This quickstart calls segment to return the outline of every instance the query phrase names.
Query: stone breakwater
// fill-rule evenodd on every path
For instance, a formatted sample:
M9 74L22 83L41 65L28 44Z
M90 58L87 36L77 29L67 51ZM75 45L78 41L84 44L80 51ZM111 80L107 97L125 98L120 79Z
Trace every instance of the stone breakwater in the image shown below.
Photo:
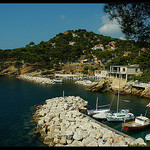
M135 144L139 143L145 145L144 140L140 138L139 138L135 140L131 138L120 135L104 127L103 127L99 124L93 119L87 116L80 112L79 111L80 108L85 108L83 107L87 106L88 102L77 96L77 97L73 96L69 96L67 97L58 97L50 99L47 99L43 105L38 106L36 111L34 115L33 114L34 119L37 124L37 133L38 131L41 135L41 139L43 140L43 143L49 146L128 146L128 144Z
M39 77L34 77L30 76L23 74L25 75L21 75L17 78L21 79L33 82L37 83L46 84L55 84L55 82L49 78Z
M86 81L76 81L75 84L79 84L84 86L88 86L86 87L96 85L99 83L97 82L93 82L89 80L84 80Z

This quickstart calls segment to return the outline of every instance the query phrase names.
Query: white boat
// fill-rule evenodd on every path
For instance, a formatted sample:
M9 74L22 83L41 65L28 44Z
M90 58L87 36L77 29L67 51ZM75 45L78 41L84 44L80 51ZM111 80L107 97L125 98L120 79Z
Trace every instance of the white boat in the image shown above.
M106 119L107 113L111 112L110 111L110 109L100 109L99 112L93 115L93 118L100 119Z
M62 79L54 79L52 80L56 83L62 83L63 82Z
M127 109L121 109L119 112L115 113L107 113L107 117L106 115L107 121L125 121L123 122L134 119L134 114L128 112L130 111Z
M117 112L115 113L107 113L107 117L106 115L107 121L127 121L133 119L134 119L134 114L133 113L129 113L129 110L127 109L122 109L119 111L118 112L119 104L119 98L120 90L119 92L120 88L120 77L119 79L119 85L118 92L117 107ZM120 76L120 74L118 75Z
M106 105L98 106L98 98L97 96L96 105L96 109L88 110L87 113L88 111L88 115L93 115L94 118L103 119L107 118L106 117L106 113L109 112L110 112L110 107L108 108L103 108L106 107L110 106L110 104ZM99 110L98 107L101 107Z
M150 141L150 134L147 134L145 137L145 139L147 142Z

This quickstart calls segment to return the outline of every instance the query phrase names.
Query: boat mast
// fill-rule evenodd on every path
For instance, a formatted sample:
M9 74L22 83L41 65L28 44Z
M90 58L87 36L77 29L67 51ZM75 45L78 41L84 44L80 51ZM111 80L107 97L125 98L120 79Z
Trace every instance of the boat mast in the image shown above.
M64 89L63 91L63 99L64 97Z
M119 104L119 100L120 88L120 71L119 73L119 84L118 93L117 106L117 114L118 112Z
M97 96L96 103L96 110L97 112L98 104L98 98Z

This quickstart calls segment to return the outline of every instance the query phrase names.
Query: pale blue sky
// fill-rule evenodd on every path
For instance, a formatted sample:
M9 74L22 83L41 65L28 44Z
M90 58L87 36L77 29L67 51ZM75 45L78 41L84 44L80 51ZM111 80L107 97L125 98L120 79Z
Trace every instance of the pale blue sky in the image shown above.
M105 3L46 3L32 3L26 4L21 3L3 4L1 2L0 7L0 49L11 49L20 47L24 47L27 43L28 45L32 40L36 45L42 41L47 41L52 38L57 34L61 32L62 33L68 30L86 29L87 31L91 31L96 33L105 35L110 36L115 38L119 38L123 36L122 32L120 31L119 26L116 21L110 22L107 17L103 10Z

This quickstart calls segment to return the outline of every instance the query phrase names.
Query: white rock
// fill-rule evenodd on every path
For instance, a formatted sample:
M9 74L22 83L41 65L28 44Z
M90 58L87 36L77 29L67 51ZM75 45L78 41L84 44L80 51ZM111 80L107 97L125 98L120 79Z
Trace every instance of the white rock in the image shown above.
M82 140L83 138L83 133L82 135L83 131L81 128L77 128L75 133L74 134L73 139L78 140Z
M89 142L86 146L92 146L97 147L98 145L99 147L98 142L97 140L93 140Z
M68 129L66 131L66 135L73 135L74 133L72 130Z
M39 126L43 126L44 124L44 120L42 119L38 121Z
M114 136L112 131L107 131L109 132L105 132L103 135L103 139L106 140L111 137L115 137Z
M137 144L142 145L146 145L146 144L142 138L140 138L136 139L133 143L132 141L131 145Z
M66 136L62 136L60 142L60 144L66 144L67 142Z

